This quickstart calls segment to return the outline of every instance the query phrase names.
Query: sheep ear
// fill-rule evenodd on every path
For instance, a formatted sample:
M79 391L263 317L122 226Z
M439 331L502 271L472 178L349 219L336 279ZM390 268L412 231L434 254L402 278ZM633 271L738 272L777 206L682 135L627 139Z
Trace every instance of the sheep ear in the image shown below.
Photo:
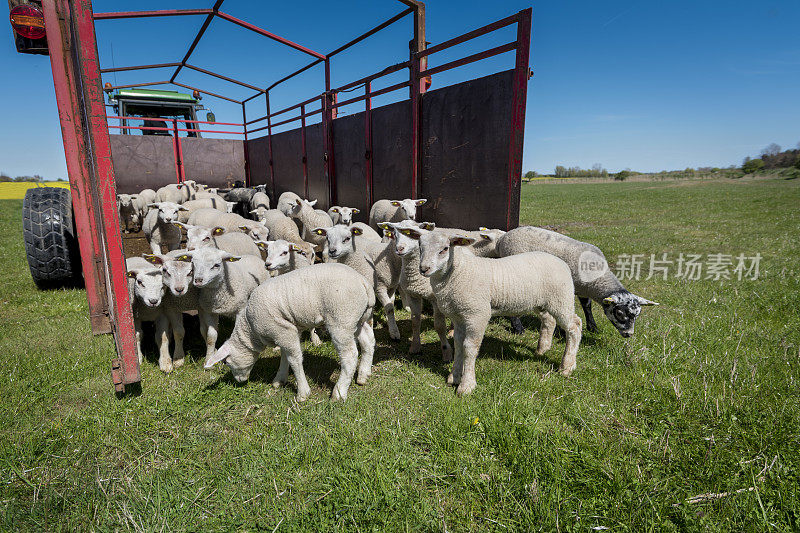
M384 236L385 236L390 239L395 239L395 234L393 230L388 229L384 229Z
M179 205L178 210L181 211L188 211L189 209L182 205Z
M391 205L397 207L399 207L401 205L399 201L391 201Z
M312 234L313 233L320 236L326 236L327 234L327 230L324 228L316 228L312 230Z
M602 303L607 305L611 305L616 303L616 299L613 297L607 297L602 300Z
M134 278L138 275L137 274L136 272L131 270L132 271L127 271L127 274L126 274L128 278Z
M153 264L160 265L164 264L164 260L162 256L155 254L143 254L142 257L149 262Z
M417 206L420 206L426 203L427 201L427 199L419 199L415 201L415 202Z
M250 211L248 212L251 214L258 214L259 210L258 208Z
M356 214L360 213L360 210L356 208L354 208L350 211L354 214Z
M239 256L228 256L230 257L225 257L223 260L227 262L235 262L240 260L242 258Z
M305 253L297 244L293 243L290 244L290 249L303 255L305 255Z
M477 229L480 231L489 231L489 228L482 226Z
M156 208L156 209L160 207L159 203L149 203L148 202L147 207L152 208Z
M192 258L190 254L183 254L181 255L176 257L175 260L183 262L191 262Z
M360 228L354 226L352 227L351 228L351 233L354 235L361 235L363 234L363 230Z
M173 222L172 224L177 227L179 228L183 228L185 227L182 223L178 222Z
M638 296L637 295L637 300L640 305L643 306L655 306L660 305L659 303L645 299L645 298Z
M389 230L390 229L389 224L390 223L384 222L380 222L377 224L381 229L385 230Z
M468 246L473 244L477 241L475 239L463 236L455 236L450 239L451 245L456 246Z
M331 211L335 213L339 213L339 209L335 207L334 207L330 209L332 210Z
M302 200L300 199L296 199L295 201L296 205L301 206L302 206Z
M315 206L316 205L318 200L316 198L315 200L306 202L311 206Z
M212 235L217 236L222 235L225 233L225 229L222 227L216 227L211 231Z
M485 240L492 240L490 235L484 233L480 233L480 236Z
M433 231L435 228L435 223L429 222L422 222L418 224L421 228L429 231Z
M244 232L248 232L249 231L249 227L248 226L242 225L237 228Z
M226 341L212 356L206 359L204 366L205 369L211 369L216 363L223 362L231 353L230 341Z
M262 251L268 252L268 243L264 241L255 241L255 243L260 250L264 250Z

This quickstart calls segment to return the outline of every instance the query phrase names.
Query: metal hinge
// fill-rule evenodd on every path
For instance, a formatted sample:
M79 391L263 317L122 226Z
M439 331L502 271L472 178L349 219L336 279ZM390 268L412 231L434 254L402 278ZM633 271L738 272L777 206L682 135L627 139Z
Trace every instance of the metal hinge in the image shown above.
M116 392L121 393L125 392L124 377L124 372L122 366L122 362L120 358L116 358L112 360L111 372L112 380Z

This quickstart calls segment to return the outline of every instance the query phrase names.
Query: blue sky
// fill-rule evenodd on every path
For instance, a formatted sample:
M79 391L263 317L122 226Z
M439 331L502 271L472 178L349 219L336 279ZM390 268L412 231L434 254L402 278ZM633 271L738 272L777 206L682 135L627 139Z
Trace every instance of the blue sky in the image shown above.
M531 65L536 74L529 84L523 169L550 173L556 164L586 167L599 163L613 171L630 168L642 171L737 164L771 142L793 148L800 140L800 41L797 37L800 3L794 0L774 1L550 1L534 3ZM0 170L11 175L40 174L50 179L67 176L48 57L16 54L9 29L0 41L0 70L4 72L0 105ZM221 9L324 54L404 8L400 1L386 0L326 2L311 0L288 3L227 0ZM308 57L222 20L214 21L190 62L263 87L308 62ZM97 22L98 46L103 66L180 61L204 17L200 16ZM530 6L530 0L458 1L430 0L427 4L428 40L434 44ZM331 61L335 87L405 59L412 24L409 17ZM320 93L323 73L319 67L274 92L273 110ZM514 66L511 53L434 77L434 88ZM142 0L135 2L95 0L95 11L209 7L213 1ZM178 80L239 99L253 92L201 74L185 71ZM431 65L514 39L510 28L431 58ZM154 81L169 77L171 71L135 71L106 76L107 81L122 83ZM203 101L221 121L240 121L240 107L207 96ZM259 99L248 111L250 118L264 113ZM379 99L376 106L398 99L401 93ZM401 80L402 72L385 81L385 86Z

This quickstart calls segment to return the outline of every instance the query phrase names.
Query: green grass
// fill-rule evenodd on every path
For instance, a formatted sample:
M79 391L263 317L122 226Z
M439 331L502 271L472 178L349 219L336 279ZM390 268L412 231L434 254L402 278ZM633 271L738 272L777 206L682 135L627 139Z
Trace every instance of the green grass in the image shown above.
M584 335L574 376L566 380L555 373L564 343L559 340L545 359L535 356L536 331L514 337L503 319L491 324L478 361L478 388L470 398L458 399L444 381L448 368L441 363L430 319L424 322L424 355L407 357L408 343L390 344L381 325L373 377L364 387L353 386L346 404L330 404L327 399L338 364L330 344L307 349L306 368L314 390L308 403L295 405L293 385L277 391L268 384L278 359L270 354L259 361L247 386L235 386L224 370L202 371L200 344L192 344L193 361L169 375L160 374L152 353L143 368L143 395L119 400L114 397L109 375L113 346L110 337L91 337L85 295L79 290L36 292L27 270L21 236L21 201L0 201L0 252L4 256L0 290L0 528L33 530L253 530L590 531L600 525L618 531L787 531L800 529L800 346L799 277L800 182L776 179L749 181L524 185L522 223L553 226L574 237L597 243L612 261L619 253L762 253L761 276L757 281L628 281L629 288L663 305L643 310L634 338L622 339L602 314L596 313L601 333ZM681 503L694 495L750 489L705 505ZM411 335L407 314L400 312L401 333Z

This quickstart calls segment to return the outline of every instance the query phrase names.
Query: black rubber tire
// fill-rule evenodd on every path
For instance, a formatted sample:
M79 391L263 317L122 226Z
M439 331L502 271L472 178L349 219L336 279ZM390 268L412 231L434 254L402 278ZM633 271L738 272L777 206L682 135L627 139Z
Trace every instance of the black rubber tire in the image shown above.
M71 193L67 188L47 187L38 187L27 190L23 203L23 231L26 254L32 278L39 289L50 289L79 286L83 284L78 241L75 234Z

